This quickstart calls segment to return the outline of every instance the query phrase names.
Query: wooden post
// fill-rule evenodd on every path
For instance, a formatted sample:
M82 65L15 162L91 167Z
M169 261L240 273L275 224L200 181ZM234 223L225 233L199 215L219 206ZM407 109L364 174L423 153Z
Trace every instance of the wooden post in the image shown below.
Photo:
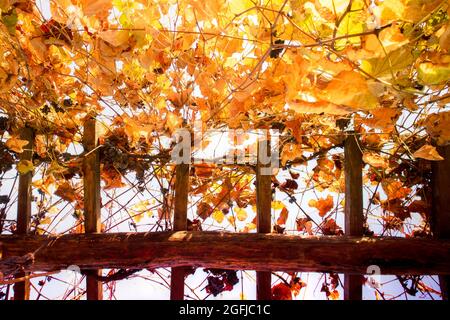
M362 236L364 219L363 212L363 204L362 171L363 166L362 155L357 138L355 134L349 133L345 140L344 146L345 170L345 234L349 236ZM344 299L349 300L362 300L363 275L344 274Z
M190 163L181 163L176 166L175 195L174 214L173 231L183 231L187 230L187 220L188 198L189 190L190 186L189 182L190 170ZM184 300L184 283L186 271L184 266L172 268L171 275L170 300Z
M271 233L271 203L272 199L271 176L267 171L270 167L270 163L266 164L261 162L261 156L265 149L268 153L267 156L270 156L270 137L265 136L258 139L256 174L256 197L257 219L257 233ZM258 271L256 274L256 286L257 300L271 300L272 296L271 291L271 272L266 272Z
M432 166L432 214L431 225L434 236L438 239L450 239L450 207L449 203L450 189L450 145L445 146L438 146L437 150L444 160L440 161L433 161ZM443 300L449 300L450 280L450 276L439 276L439 279L441 290Z
M16 234L20 235L24 235L28 234L30 230L31 214L32 190L31 186L33 174L31 170L30 172L24 174L20 174L19 180L18 195L17 218L17 227ZM24 151L20 154L19 161L32 161L34 142L34 134L33 129L26 127L21 130L21 140L28 140L28 144L24 147ZM14 284L14 300L28 300L30 292L30 284L28 279ZM26 272L18 272L15 278L23 278L29 274Z
M98 148L98 137L97 122L95 118L89 118L84 125L84 130L83 143L86 154L83 161L84 195L84 223L85 233L96 233L101 232L101 205L100 182L100 162ZM86 290L87 300L102 300L103 296L102 282L97 280L97 276L101 274L101 270L93 270L86 273Z

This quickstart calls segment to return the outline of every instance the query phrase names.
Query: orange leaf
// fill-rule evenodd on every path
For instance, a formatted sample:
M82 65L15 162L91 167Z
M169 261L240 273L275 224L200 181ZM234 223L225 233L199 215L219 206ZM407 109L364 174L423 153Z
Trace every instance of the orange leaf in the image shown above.
M24 151L23 148L30 143L26 140L22 140L16 137L10 137L5 143L6 147L13 151L17 153L21 153Z
M440 161L445 159L439 154L434 146L429 145L425 145L420 148L420 149L415 152L414 152L413 156L416 158L420 158L433 161Z
M69 182L65 181L65 182L58 186L58 188L54 194L60 197L64 200L70 202L72 202L78 199L79 197L75 190Z
M403 183L399 181L397 181L390 179L386 179L382 181L382 187L389 199L397 199L406 197L411 191L411 189L406 187L403 187Z
M335 220L333 219L327 219L321 227L321 229L324 235L343 235L343 232L341 228L337 225Z
M310 235L312 235L312 221L307 218L300 218L296 220L297 230L300 231L305 231Z
M333 197L329 194L326 199L322 198L318 199L319 200L311 199L308 203L309 207L314 207L319 210L319 214L322 218L323 217L332 209L333 209L334 205Z
M121 174L114 168L110 168L102 170L101 175L102 179L104 180L106 184L104 188L106 190L116 188L120 188L125 186L127 185L123 183L121 178Z
M369 89L366 79L360 74L354 71L342 71L330 81L325 89L320 91L318 95L323 99L337 105L343 105L356 110L368 110L374 108L377 104L377 100L376 98Z
M287 285L284 283L282 282L272 287L272 299L275 300L292 300L292 295L291 288Z
M277 224L279 225L283 225L287 223L286 222L288 217L288 209L287 211L286 207L283 207L277 220Z
M371 152L364 152L363 156L362 158L364 162L375 168L379 168L384 169L388 168L389 164L387 159L375 153Z
M329 299L334 300L338 300L339 298L339 292L336 290L334 290L330 292L328 296Z

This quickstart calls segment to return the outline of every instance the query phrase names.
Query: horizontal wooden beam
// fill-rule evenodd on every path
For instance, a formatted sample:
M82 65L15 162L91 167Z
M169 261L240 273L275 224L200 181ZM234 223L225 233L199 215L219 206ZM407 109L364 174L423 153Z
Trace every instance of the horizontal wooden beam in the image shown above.
M14 235L0 235L0 247L3 254L0 263L0 271L6 274L13 260L28 253L34 253L34 262L25 267L26 271L49 271L63 269L71 265L76 265L83 269L116 268L146 268L192 266L212 268L241 269L264 271L309 271L324 272L329 271L349 273L365 273L369 265L378 265L383 274L450 274L450 240L392 238L340 237L304 237L272 234L257 234L177 231L177 232L94 234L74 234L52 237L33 235L18 236Z

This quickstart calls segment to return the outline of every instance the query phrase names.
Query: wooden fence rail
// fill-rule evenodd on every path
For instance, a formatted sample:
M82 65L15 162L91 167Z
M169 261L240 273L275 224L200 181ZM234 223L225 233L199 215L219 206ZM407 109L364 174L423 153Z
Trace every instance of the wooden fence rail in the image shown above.
M64 269L71 265L77 265L82 269L115 268L147 268L189 266L241 270L272 271L338 272L364 274L368 265L379 265L383 274L450 274L450 240L432 239L376 238L339 236L306 237L272 234L180 231L170 232L95 234L79 234L63 235L58 237L5 235L0 236L0 246L3 258L0 262L0 272L7 273L14 259L7 258L22 256L28 253L34 253L34 262L26 267L27 271L47 271Z

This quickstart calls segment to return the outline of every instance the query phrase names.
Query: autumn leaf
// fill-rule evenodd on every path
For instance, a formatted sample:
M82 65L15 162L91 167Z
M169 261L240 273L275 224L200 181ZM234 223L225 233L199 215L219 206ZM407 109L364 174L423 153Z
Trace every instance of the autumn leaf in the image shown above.
M420 158L433 161L440 161L445 159L438 153L438 152L434 146L429 145L425 145L420 148L420 149L413 153L414 158Z
M329 218L324 221L320 227L324 235L343 235L343 231L342 230L337 224L335 220L331 218Z
M442 146L447 144L450 140L450 111L444 111L442 112L429 114L425 120L424 124L427 131L430 136L436 140L437 144Z
M126 184L122 182L122 177L120 173L114 168L106 168L108 169L103 169L101 172L101 178L105 181L105 185L104 189L106 190L110 189L119 188L126 186Z
M289 179L288 179L279 186L281 187L288 190L294 190L298 189L298 184L295 180Z
M128 31L118 30L105 30L107 31L103 31L98 34L99 38L100 38L112 45L116 47L123 45L127 43L129 39L129 33Z
M302 288L306 287L308 285L299 278L294 278L292 282L291 280L291 291L292 293L295 297L298 296Z
M291 288L286 284L282 282L281 282L276 285L272 287L272 300L292 300L292 295Z
M212 218L217 222L220 224L223 222L225 216L224 215L222 211L220 210L214 210L212 214Z
M339 298L339 292L336 290L334 290L330 292L328 296L329 299L332 300L338 300Z
M23 148L30 143L26 140L22 140L17 137L13 136L14 137L10 137L5 143L6 147L11 150L17 153L21 153L25 150Z
M247 218L247 212L244 208L236 207L234 210L235 213L238 220L241 221L245 221Z
M318 96L323 99L338 105L344 105L356 110L369 110L377 106L377 99L369 89L366 79L358 73L353 71L342 71L327 84L326 88L318 93Z
M47 216L48 217L45 217L39 221L39 225L49 225L52 221L52 219L51 218Z
M68 181L66 181L61 184L58 187L55 193L55 195L60 196L63 200L67 201L72 202L78 199L79 199L79 195L76 191Z
M312 235L312 227L313 225L311 220L308 219L310 218L300 218L296 220L296 226L298 231L303 232L301 231L305 231L310 235Z
M32 171L34 169L34 165L33 164L30 160L20 160L17 165L17 169L20 174L25 174Z
M332 196L328 194L327 198L319 198L318 200L312 199L308 202L308 206L316 208L319 212L319 216L324 217L334 206L334 201Z
M385 169L389 167L389 163L387 159L376 153L372 152L364 152L362 158L364 162L370 165L375 168Z
M286 207L283 207L278 218L276 223L279 225L285 225L288 218L288 213L289 213Z
M408 187L404 187L402 182L396 180L390 179L384 179L381 184L383 189L386 193L389 199L397 199L406 197L411 191L412 190Z
M450 55L446 63L440 64L435 64L427 62L419 64L418 73L418 77L421 83L428 85L435 85L443 83L449 80L450 76Z
M197 215L204 220L208 218L212 213L213 209L210 205L205 202L200 202L197 206Z
M273 210L280 210L284 208L285 208L285 206L282 202L277 200L278 201L273 201L271 202L271 206Z
M106 15L108 10L112 7L112 1L110 0L81 0L81 6L82 4L84 14L88 16L95 15L104 16Z

